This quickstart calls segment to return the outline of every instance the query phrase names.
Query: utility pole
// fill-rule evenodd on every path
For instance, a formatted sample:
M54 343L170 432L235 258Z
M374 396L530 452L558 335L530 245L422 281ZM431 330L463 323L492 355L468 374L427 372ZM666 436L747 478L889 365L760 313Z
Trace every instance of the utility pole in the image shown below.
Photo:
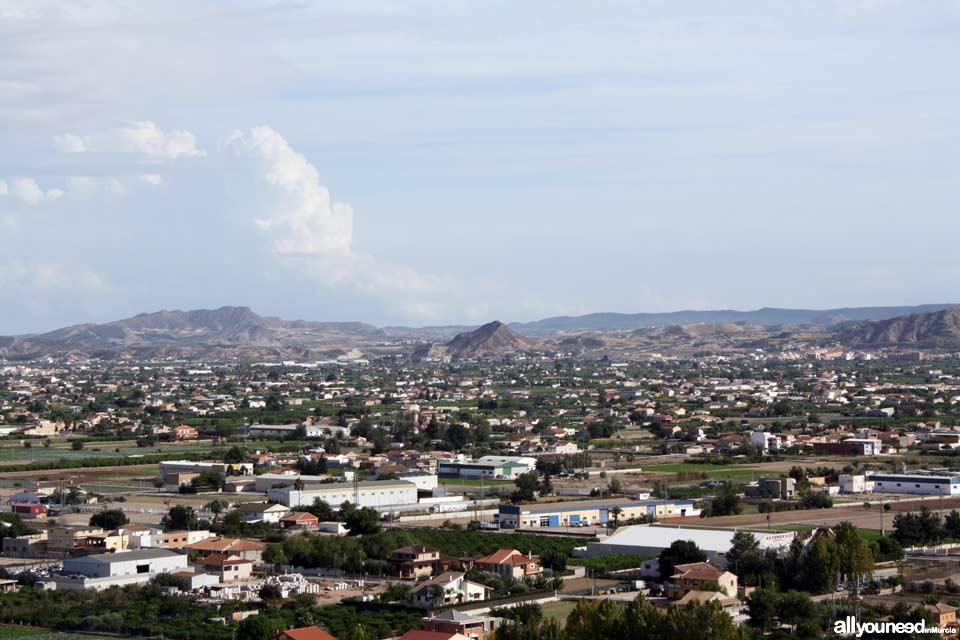
M881 495L880 502L880 522L881 536L885 535L884 534L884 505L883 498Z

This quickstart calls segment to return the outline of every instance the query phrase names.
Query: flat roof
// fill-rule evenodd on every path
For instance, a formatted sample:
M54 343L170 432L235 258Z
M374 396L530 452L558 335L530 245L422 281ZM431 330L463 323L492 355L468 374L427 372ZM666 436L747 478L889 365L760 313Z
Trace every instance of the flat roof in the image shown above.
M685 499L679 500L662 499L654 500L604 499L571 501L548 503L541 503L525 505L501 505L501 509L510 508L504 512L512 513L516 512L523 513L548 513L584 510L582 509L604 508L611 509L615 507L626 508L639 508L670 504L677 505L692 505L694 501Z
M589 547L611 547L668 548L675 540L692 540L702 550L717 553L726 553L732 546L732 539L738 529L713 529L649 525L636 525L621 528L613 535L602 541L590 543ZM788 545L796 535L796 532L748 530L755 536L762 547L768 546L772 547ZM767 540L770 544L764 545Z
M65 561L76 560L93 560L99 562L114 563L132 561L158 559L184 555L175 551L165 548L150 548L128 551L121 551L109 553L94 554L87 556L81 556L73 558L69 558Z

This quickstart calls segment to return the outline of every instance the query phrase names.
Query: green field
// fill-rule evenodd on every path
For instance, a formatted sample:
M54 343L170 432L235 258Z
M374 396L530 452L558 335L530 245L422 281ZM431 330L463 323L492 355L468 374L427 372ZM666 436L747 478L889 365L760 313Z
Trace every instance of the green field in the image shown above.
M566 623L567 618L578 602L571 600L562 600L557 602L550 602L542 605L543 614L546 619L555 619L562 625Z
M55 632L47 630L29 627L4 626L0 626L0 640L14 639L21 640L116 640L122 636L102 636L82 634Z
M647 466L642 467L644 472L659 473L703 473L712 478L724 478L737 479L752 478L761 472L755 469L732 465L703 464L687 463L676 463Z

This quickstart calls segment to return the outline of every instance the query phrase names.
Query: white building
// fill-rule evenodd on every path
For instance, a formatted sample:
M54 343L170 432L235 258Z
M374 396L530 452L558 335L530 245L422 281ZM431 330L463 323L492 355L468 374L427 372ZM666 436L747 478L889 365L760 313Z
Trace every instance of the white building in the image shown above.
M896 474L875 473L867 475L867 479L873 482L875 492L882 493L914 494L927 495L937 495L942 494L947 496L960 495L960 475L944 474Z
M874 482L870 480L864 475L839 475L839 488L841 493L852 493L856 494L863 493L868 493L874 491Z
M394 506L415 505L418 501L418 490L414 483L401 480L387 480L385 481L367 481L355 483L335 483L305 487L299 490L292 486L279 487L268 490L267 495L270 500L275 501L292 508L311 506L316 499L322 499L335 509L345 501L360 507L371 507L377 509Z
M536 464L536 459L531 457L513 456L485 456L473 461L462 456L458 456L450 460L438 460L438 475L477 479L514 479L525 473L535 470Z
M186 555L169 549L156 548L68 558L64 560L62 575L56 579L58 589L78 589L91 588L100 590L115 586L148 582L161 573L171 573L188 570L188 559Z
M726 567L726 554L732 546L732 539L737 530L733 529L670 526L653 524L622 527L613 535L602 541L588 544L582 554L587 557L593 557L614 554L630 554L656 557L676 540L691 540L707 555L708 561L720 567ZM788 547L795 537L797 533L765 530L744 530L754 535L758 542L761 550L770 549L780 549Z

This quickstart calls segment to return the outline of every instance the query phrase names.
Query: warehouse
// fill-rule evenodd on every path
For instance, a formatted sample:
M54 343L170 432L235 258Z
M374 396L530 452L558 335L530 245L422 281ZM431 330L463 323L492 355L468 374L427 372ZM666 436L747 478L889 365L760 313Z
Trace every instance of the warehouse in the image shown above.
M523 474L534 470L536 466L536 459L531 457L511 456L485 456L473 461L467 459L462 456L458 456L451 460L439 460L437 470L438 476L449 477L457 477L469 479L514 479Z
M372 507L378 509L389 507L417 504L418 500L417 486L411 482L396 480L386 480L384 481L367 481L355 483L333 483L311 486L298 489L294 486L276 487L267 491L268 499L292 508L311 506L317 498L323 500L335 509L345 501L361 507Z
M873 482L874 491L880 493L917 494L924 495L960 495L960 475L946 474L868 474L866 480Z
M148 582L159 574L183 571L188 568L188 556L165 548L154 548L131 551L99 554L64 559L62 575L56 581L59 589L81 589L85 588L104 589L111 587Z
M503 528L518 528L560 526L578 526L602 524L614 520L628 520L645 516L656 518L684 516L698 516L700 511L695 509L691 500L643 500L606 499L523 505L501 505L495 519Z
M586 557L594 557L612 554L632 554L656 557L676 540L686 540L694 542L707 556L709 562L721 567L726 567L725 556L732 546L732 539L737 530L705 527L687 527L654 524L624 527L605 540L589 544L577 553ZM788 547L796 536L796 532L740 529L752 533L759 543L760 549L783 549Z

